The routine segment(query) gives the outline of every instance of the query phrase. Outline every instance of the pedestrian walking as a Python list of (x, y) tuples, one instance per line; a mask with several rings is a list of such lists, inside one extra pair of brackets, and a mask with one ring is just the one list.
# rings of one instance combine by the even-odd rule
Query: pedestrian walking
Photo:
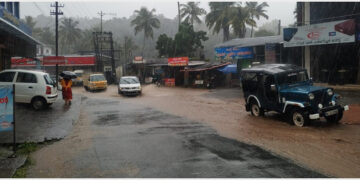
[(65, 102), (65, 105), (71, 105), (72, 95), (72, 91), (71, 86), (72, 88), (72, 82), (71, 78), (65, 77), (61, 79), (62, 92), (63, 98)]

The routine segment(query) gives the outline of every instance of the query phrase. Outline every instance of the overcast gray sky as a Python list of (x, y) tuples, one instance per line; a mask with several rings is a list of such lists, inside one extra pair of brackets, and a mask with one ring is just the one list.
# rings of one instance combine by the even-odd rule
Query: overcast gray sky
[[(131, 16), (136, 9), (140, 9), (141, 6), (145, 6), (149, 8), (156, 8), (156, 14), (162, 14), (166, 17), (170, 18), (174, 18), (177, 14), (177, 2), (172, 0), (168, 1), (161, 0), (145, 1), (144, 0), (140, 1), (135, 0), (131, 1), (96, 1), (66, 1), (58, 2), (65, 5), (65, 7), (61, 9), (66, 17), (87, 17), (91, 18), (95, 17), (99, 17), (98, 12), (102, 11), (106, 13), (115, 13), (117, 16), (108, 15), (104, 16), (104, 19), (110, 19), (114, 17), (127, 17)], [(283, 26), (293, 23), (295, 19), (293, 13), (297, 1), (266, 1), (270, 5), (267, 9), (267, 13), (269, 17), (269, 21), (263, 18), (258, 21), (258, 26), (261, 26), (264, 22), (268, 22), (274, 19), (280, 19)], [(51, 10), (55, 8), (50, 8), (50, 2), (43, 2), (21, 2), (20, 8), (21, 16), (22, 18), (26, 16), (36, 16), (42, 14), (49, 15)], [(200, 6), (209, 12), (208, 1), (200, 1)], [(180, 1), (180, 3), (184, 3), (187, 1)]]

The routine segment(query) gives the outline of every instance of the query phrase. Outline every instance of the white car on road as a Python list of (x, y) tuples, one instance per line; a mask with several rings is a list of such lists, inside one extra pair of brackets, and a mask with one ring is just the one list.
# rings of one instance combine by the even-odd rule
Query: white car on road
[(9, 69), (0, 72), (0, 85), (11, 85), (15, 84), (15, 102), (20, 103), (30, 103), (35, 110), (43, 109), (48, 106), (55, 102), (58, 96), (57, 90), (53, 81), (50, 77), (48, 73), (37, 71), (27, 70), (13, 69)]
[(118, 93), (120, 94), (129, 95), (133, 94), (138, 95), (136, 94), (141, 94), (142, 91), (141, 86), (141, 85), (138, 78), (135, 76), (125, 76), (121, 77), (119, 82), (118, 89)]

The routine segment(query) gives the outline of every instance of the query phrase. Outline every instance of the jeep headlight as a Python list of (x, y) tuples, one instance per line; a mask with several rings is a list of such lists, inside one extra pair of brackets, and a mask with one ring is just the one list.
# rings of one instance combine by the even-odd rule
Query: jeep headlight
[(309, 93), (308, 95), (310, 100), (313, 100), (315, 97), (313, 93)]
[(330, 97), (331, 95), (332, 97), (333, 93), (332, 89), (328, 89), (327, 92)]

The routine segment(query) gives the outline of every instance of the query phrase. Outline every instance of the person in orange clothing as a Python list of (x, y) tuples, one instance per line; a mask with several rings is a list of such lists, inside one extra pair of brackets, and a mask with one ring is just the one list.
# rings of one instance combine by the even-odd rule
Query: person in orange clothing
[(64, 77), (65, 78), (61, 79), (62, 92), (63, 98), (65, 102), (65, 105), (71, 105), (72, 95), (72, 88), (71, 90), (72, 84), (72, 80), (70, 78)]

